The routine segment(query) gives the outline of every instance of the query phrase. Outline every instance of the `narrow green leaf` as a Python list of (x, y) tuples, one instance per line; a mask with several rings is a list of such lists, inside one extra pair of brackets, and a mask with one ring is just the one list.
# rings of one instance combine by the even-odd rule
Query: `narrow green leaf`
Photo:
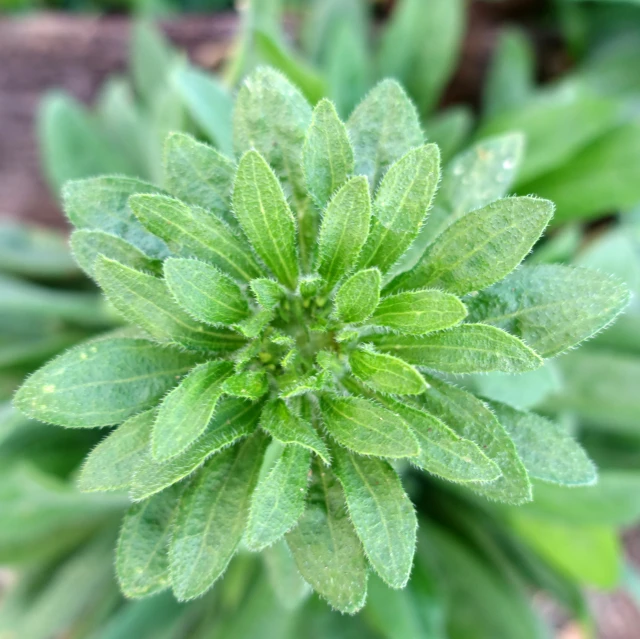
[(314, 110), (311, 124), (306, 135), (303, 151), (303, 159), (307, 188), (319, 209), (324, 209), (332, 196), (343, 186), (354, 170), (354, 156), (345, 125), (341, 121), (332, 102), (324, 98), (317, 105)]
[(250, 399), (258, 399), (268, 392), (268, 380), (264, 371), (245, 371), (236, 374), (225, 380), (222, 386), (224, 393), (236, 397), (242, 397)]
[(408, 336), (383, 334), (368, 336), (367, 340), (374, 344), (379, 350), (397, 355), (409, 363), (423, 366), (447, 373), (474, 373), (498, 371), (510, 373), (524, 372), (538, 368), (543, 364), (542, 359), (519, 339), (495, 327), (482, 324), (464, 324), (451, 329), (423, 336)]
[(236, 324), (234, 328), (240, 332), (246, 337), (250, 339), (257, 337), (269, 326), (275, 315), (274, 310), (262, 310), (253, 314), (243, 321)]
[(332, 288), (341, 278), (352, 270), (368, 234), (371, 215), (371, 206), (367, 181), (362, 175), (351, 179), (331, 198), (324, 213), (319, 233), (318, 246), (318, 255), (316, 269), (327, 282), (328, 288)]
[(167, 287), (181, 308), (195, 319), (210, 324), (230, 325), (247, 317), (250, 313), (248, 304), (240, 288), (231, 278), (214, 267), (198, 260), (169, 258), (164, 263), (164, 274)]
[(284, 539), (267, 548), (261, 553), (264, 561), (270, 586), (274, 590), (279, 604), (286, 610), (297, 610), (308, 597), (312, 591), (310, 586), (301, 576), (296, 566), (290, 551)]
[(408, 581), (411, 572), (416, 542), (417, 521), (413, 506), (403, 488), (399, 476), (385, 460), (366, 458), (335, 447), (336, 474), (343, 488), (351, 520), (362, 543), (366, 555), (375, 570), (392, 588), (403, 589)]
[(359, 379), (374, 390), (383, 393), (406, 395), (421, 394), (427, 387), (424, 379), (415, 368), (403, 361), (390, 355), (377, 353), (364, 349), (359, 349), (351, 352), (349, 362), (352, 373)]
[(210, 361), (196, 367), (182, 380), (180, 384), (167, 395), (160, 404), (152, 435), (152, 455), (158, 461), (164, 461), (181, 453), (202, 435), (213, 415), (218, 402), (223, 393), (222, 383), (232, 373), (233, 367), (230, 362)]
[(147, 340), (124, 338), (108, 338), (79, 345), (56, 358), (34, 373), (16, 393), (14, 404), (22, 412), (35, 419), (71, 428), (85, 428), (117, 424), (131, 416), (153, 406), (161, 396), (175, 385), (178, 379), (198, 362), (199, 355), (161, 347)]
[(261, 278), (250, 281), (249, 285), (258, 303), (266, 310), (270, 310), (276, 307), (284, 297), (286, 292), (278, 282), (265, 278)]
[(267, 163), (257, 151), (248, 151), (240, 160), (234, 185), (233, 198), (234, 209), (241, 226), (257, 253), (278, 279), (291, 289), (295, 288), (298, 276), (298, 260), (296, 248), (296, 235), (295, 222), (283, 191), (275, 175)]
[(366, 596), (367, 567), (360, 543), (346, 510), (343, 493), (337, 480), (331, 471), (323, 469), (317, 462), (313, 470), (313, 476), (307, 499), (307, 507), (298, 524), (287, 536), (286, 540), (301, 574), (320, 596), (326, 599), (333, 608), (351, 614), (357, 612), (364, 604)]
[(375, 403), (363, 398), (323, 394), (320, 400), (323, 422), (329, 433), (343, 446), (361, 454), (393, 458), (414, 457), (419, 454), (419, 446), (416, 438), (402, 419), (393, 413)]
[(383, 298), (378, 305), (368, 323), (389, 328), (397, 332), (414, 335), (423, 335), (430, 332), (452, 327), (460, 323), (467, 316), (467, 311), (463, 303), (456, 296), (436, 290), (422, 290), (402, 293)]
[(245, 539), (250, 550), (259, 551), (281, 539), (286, 533), (294, 527), (304, 512), (308, 478), (310, 467), (310, 451), (304, 448), (293, 444), (285, 447), (280, 456), (266, 475), (259, 480), (252, 497)]
[(425, 127), (429, 140), (437, 145), (440, 151), (442, 164), (447, 165), (452, 158), (465, 144), (475, 126), (475, 116), (469, 105), (457, 104), (440, 110), (427, 120)]
[(177, 598), (181, 601), (192, 599), (204, 593), (223, 573), (241, 541), (247, 518), (250, 500), (258, 475), (267, 439), (257, 434), (247, 440), (212, 457), (198, 472), (183, 494), (177, 514), (169, 553), (172, 585)]
[(173, 256), (178, 257), (201, 259), (216, 266), (233, 277), (242, 281), (248, 281), (264, 274), (253, 256), (246, 242), (237, 236), (228, 225), (214, 215), (200, 208), (187, 205), (177, 200), (164, 196), (137, 196), (131, 198), (130, 205), (138, 219), (152, 232), (165, 240)]
[(334, 299), (336, 317), (346, 323), (354, 323), (364, 321), (371, 316), (378, 304), (380, 297), (380, 289), (381, 277), (378, 269), (373, 268), (357, 272), (346, 280), (341, 286)]
[(129, 63), (132, 77), (136, 92), (147, 105), (151, 105), (156, 100), (163, 90), (167, 81), (167, 72), (171, 67), (174, 59), (177, 55), (159, 30), (146, 21), (137, 21), (132, 26)]

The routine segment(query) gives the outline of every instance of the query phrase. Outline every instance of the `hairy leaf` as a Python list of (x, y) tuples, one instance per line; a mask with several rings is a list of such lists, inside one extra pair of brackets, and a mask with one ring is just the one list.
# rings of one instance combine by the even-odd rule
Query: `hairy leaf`
[(380, 273), (376, 268), (356, 272), (344, 282), (336, 294), (334, 302), (336, 316), (345, 323), (361, 322), (369, 318), (376, 308), (380, 298), (380, 288), (381, 278)]
[(267, 310), (271, 310), (278, 305), (285, 295), (285, 291), (280, 284), (273, 280), (265, 278), (260, 278), (251, 281), (249, 284), (258, 304)]
[(364, 349), (359, 349), (351, 352), (349, 362), (352, 373), (369, 387), (378, 392), (403, 395), (421, 394), (426, 388), (426, 384), (423, 378), (416, 369), (402, 360), (389, 355), (377, 353)]
[(222, 389), (225, 394), (237, 397), (242, 397), (250, 399), (258, 399), (268, 392), (268, 380), (265, 371), (245, 371), (236, 374), (226, 379), (222, 385)]

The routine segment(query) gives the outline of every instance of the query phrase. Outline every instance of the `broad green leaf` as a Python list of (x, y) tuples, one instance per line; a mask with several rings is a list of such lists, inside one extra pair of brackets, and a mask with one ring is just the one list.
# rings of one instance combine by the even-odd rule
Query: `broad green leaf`
[(277, 597), (278, 603), (287, 610), (296, 610), (308, 598), (312, 591), (310, 587), (303, 579), (298, 571), (290, 551), (284, 539), (263, 550), (262, 557), (265, 564), (268, 580)]
[(285, 445), (293, 444), (307, 448), (322, 458), (327, 465), (330, 461), (330, 454), (324, 441), (309, 422), (300, 416), (293, 413), (282, 399), (269, 401), (263, 410), (260, 422), (261, 427), (276, 440)]
[(376, 194), (373, 209), (372, 228), (359, 260), (360, 267), (376, 266), (383, 272), (387, 272), (407, 250), (419, 232), (432, 201), (440, 176), (440, 155), (437, 145), (429, 144), (409, 151), (392, 165), (382, 179)]
[(476, 443), (487, 457), (497, 464), (503, 475), (491, 483), (473, 485), (473, 490), (491, 499), (512, 504), (521, 504), (532, 500), (531, 485), (525, 468), (518, 455), (516, 447), (504, 428), (485, 404), (473, 395), (431, 376), (427, 376), (429, 388), (420, 398), (420, 405), (431, 414), (440, 419), (462, 437)]
[(152, 434), (152, 455), (158, 461), (164, 461), (181, 453), (198, 439), (206, 429), (213, 415), (219, 400), (223, 393), (222, 383), (232, 373), (233, 367), (230, 362), (210, 361), (195, 367), (163, 400), (159, 407)]
[(231, 351), (240, 347), (244, 341), (242, 337), (227, 330), (210, 328), (196, 321), (175, 302), (163, 280), (130, 268), (115, 261), (100, 256), (95, 262), (95, 276), (107, 298), (126, 320), (140, 327), (160, 342), (174, 343), (198, 350), (223, 351)]
[(182, 309), (195, 319), (210, 324), (230, 325), (247, 317), (250, 313), (247, 301), (238, 285), (231, 278), (214, 267), (198, 260), (169, 258), (164, 263), (164, 274), (167, 287)]
[(378, 269), (373, 268), (356, 272), (343, 283), (336, 294), (334, 302), (336, 317), (346, 323), (362, 322), (369, 318), (376, 308), (380, 298), (380, 289), (381, 277)]
[(177, 514), (169, 552), (172, 585), (177, 598), (181, 601), (192, 599), (204, 593), (222, 575), (241, 541), (247, 518), (250, 500), (259, 472), (266, 440), (258, 434), (245, 441), (214, 456), (199, 470), (183, 494)]
[(249, 285), (259, 305), (268, 310), (275, 308), (285, 296), (286, 292), (278, 282), (265, 278), (260, 278), (251, 281)]
[(303, 160), (307, 187), (317, 206), (323, 209), (337, 190), (342, 187), (349, 177), (353, 174), (354, 166), (353, 150), (350, 143), (345, 125), (340, 120), (333, 104), (328, 99), (322, 99), (314, 110), (311, 124), (306, 135), (303, 151)]
[(267, 393), (269, 388), (266, 373), (263, 371), (245, 371), (236, 374), (225, 380), (222, 386), (224, 393), (236, 397), (242, 397), (250, 399), (258, 399)]
[(139, 463), (131, 486), (130, 495), (132, 499), (138, 501), (149, 497), (186, 477), (196, 469), (210, 456), (253, 432), (257, 426), (261, 408), (259, 404), (253, 404), (241, 399), (222, 399), (213, 417), (207, 426), (204, 433), (185, 451), (167, 461), (158, 462), (152, 456), (150, 447), (148, 447), (144, 458)]
[(295, 288), (298, 276), (298, 259), (296, 247), (296, 229), (295, 222), (284, 193), (275, 175), (265, 160), (255, 151), (249, 151), (242, 158), (239, 163), (234, 185), (233, 196), (234, 211), (242, 228), (257, 253), (278, 279), (291, 289)]
[(416, 541), (417, 520), (412, 503), (406, 494), (398, 475), (386, 461), (355, 455), (336, 446), (335, 451), (336, 468), (335, 472), (343, 487), (350, 517), (369, 561), (377, 572), (392, 588), (405, 588), (411, 572)]
[(386, 354), (377, 353), (364, 349), (359, 349), (351, 352), (348, 360), (353, 374), (373, 390), (384, 393), (404, 395), (421, 394), (427, 387), (424, 379), (416, 369), (402, 360)]
[(357, 612), (364, 604), (366, 596), (367, 569), (360, 543), (346, 511), (344, 497), (338, 481), (330, 470), (326, 470), (316, 463), (308, 493), (306, 509), (297, 526), (287, 535), (286, 540), (302, 576), (320, 596), (326, 599), (333, 608), (351, 614)]
[(320, 399), (323, 422), (328, 432), (343, 446), (361, 454), (392, 458), (413, 457), (419, 455), (419, 446), (417, 440), (404, 421), (392, 412), (369, 400), (362, 398), (323, 394)]
[(355, 174), (365, 175), (373, 192), (377, 189), (378, 183), (391, 165), (411, 149), (423, 144), (423, 135), (415, 108), (399, 84), (393, 80), (383, 80), (371, 90), (354, 111), (348, 121), (347, 126), (355, 157)]
[(326, 281), (329, 290), (354, 267), (368, 234), (371, 215), (371, 207), (367, 182), (363, 175), (351, 179), (331, 198), (324, 213), (319, 232), (317, 264), (315, 268)]
[(375, 345), (377, 349), (400, 357), (409, 363), (448, 373), (476, 373), (497, 371), (511, 373), (518, 373), (536, 369), (543, 364), (542, 359), (519, 339), (497, 328), (482, 324), (464, 324), (451, 329), (423, 336), (383, 334), (367, 336), (367, 340)]
[(593, 270), (550, 264), (521, 268), (507, 278), (467, 300), (471, 321), (495, 325), (519, 337), (543, 357), (554, 357), (593, 335), (613, 321), (629, 302), (629, 292), (626, 286), (616, 278)]
[(199, 142), (187, 134), (174, 132), (167, 137), (164, 149), (164, 170), (167, 189), (177, 198), (189, 204), (195, 205), (212, 212), (232, 225), (236, 222), (231, 212), (231, 194), (235, 167), (234, 163), (209, 145)]
[(138, 414), (130, 418), (113, 431), (94, 448), (87, 457), (83, 465), (78, 481), (78, 486), (83, 492), (108, 491), (128, 488), (131, 484), (135, 473), (148, 450), (152, 429), (156, 416), (156, 410), (152, 409)]
[(467, 316), (467, 311), (464, 305), (457, 297), (437, 290), (423, 290), (401, 293), (383, 298), (378, 305), (368, 323), (389, 328), (400, 333), (416, 335), (423, 335), (430, 332), (452, 327), (461, 322)]
[(129, 205), (129, 197), (135, 194), (156, 194), (161, 192), (158, 188), (150, 184), (131, 178), (119, 176), (105, 176), (69, 182), (64, 187), (62, 194), (65, 213), (74, 226), (79, 229), (99, 230), (116, 235), (129, 242), (151, 257), (162, 258), (167, 256), (167, 247), (163, 241), (145, 229), (133, 213)]
[(56, 358), (34, 373), (17, 392), (14, 402), (19, 410), (35, 419), (71, 428), (84, 428), (117, 424), (155, 404), (159, 398), (176, 384), (178, 379), (197, 363), (199, 356), (169, 348), (163, 348), (147, 340), (124, 338), (107, 338), (77, 346)]
[(246, 543), (251, 550), (257, 551), (271, 545), (280, 539), (295, 526), (304, 511), (310, 465), (310, 451), (302, 447), (292, 444), (286, 446), (267, 474), (259, 480), (252, 496), (251, 505), (245, 536)]
[(144, 597), (161, 591), (169, 587), (169, 560), (167, 552), (173, 524), (179, 505), (182, 487), (174, 486), (144, 501), (131, 506), (124, 518), (118, 542), (116, 556), (116, 572), (120, 586), (125, 596), (132, 598)]
[(218, 267), (233, 277), (242, 281), (247, 281), (264, 274), (253, 256), (246, 242), (237, 236), (228, 225), (211, 213), (197, 207), (189, 206), (177, 200), (164, 196), (137, 196), (130, 199), (132, 210), (145, 227), (166, 241), (173, 256), (178, 257), (201, 259)]
[(530, 197), (515, 197), (499, 200), (481, 209), (469, 212), (448, 226), (428, 248), (416, 267), (393, 280), (389, 287), (391, 291), (412, 289), (428, 286), (440, 287), (455, 294), (462, 294), (481, 289), (500, 280), (517, 267), (543, 232), (553, 213), (553, 206), (551, 202)]

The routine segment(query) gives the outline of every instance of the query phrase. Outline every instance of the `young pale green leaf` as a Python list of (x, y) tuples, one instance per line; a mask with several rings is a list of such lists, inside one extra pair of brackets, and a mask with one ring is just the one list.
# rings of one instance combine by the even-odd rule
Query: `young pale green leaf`
[(187, 205), (170, 197), (162, 196), (136, 196), (131, 198), (130, 205), (136, 216), (146, 228), (166, 241), (173, 256), (177, 257), (201, 259), (216, 266), (236, 279), (245, 282), (264, 274), (253, 256), (246, 242), (237, 236), (228, 225), (211, 213), (197, 207)]
[(429, 118), (425, 126), (429, 140), (437, 145), (440, 151), (442, 161), (446, 166), (452, 158), (462, 147), (469, 138), (475, 124), (475, 115), (469, 106), (458, 104), (440, 110)]
[(543, 357), (553, 357), (590, 337), (611, 323), (629, 302), (629, 292), (626, 286), (616, 278), (594, 270), (550, 264), (521, 268), (505, 279), (467, 300), (471, 320), (494, 325), (519, 337)]
[(420, 451), (417, 440), (404, 421), (392, 412), (369, 400), (362, 398), (323, 394), (320, 399), (323, 422), (328, 432), (343, 446), (361, 454), (392, 458), (415, 457)]
[(178, 510), (182, 487), (174, 486), (149, 499), (131, 506), (124, 518), (118, 542), (116, 556), (116, 572), (121, 589), (125, 596), (132, 598), (144, 597), (161, 591), (167, 588), (170, 580), (168, 555), (167, 551), (174, 519)]
[(173, 51), (169, 43), (163, 36), (161, 32), (150, 23), (145, 21), (136, 21), (132, 26), (131, 41), (129, 51), (129, 63), (132, 79), (136, 92), (146, 105), (152, 105), (161, 93), (167, 81), (167, 72), (171, 67), (177, 53)]
[(402, 360), (390, 355), (377, 353), (364, 349), (360, 349), (350, 352), (349, 363), (353, 374), (373, 390), (383, 393), (406, 395), (421, 394), (427, 387), (424, 379), (416, 369)]
[(268, 326), (275, 316), (274, 310), (262, 310), (251, 315), (243, 321), (236, 324), (234, 328), (247, 338), (252, 339), (258, 337), (262, 332)]
[(310, 451), (304, 448), (293, 444), (285, 447), (280, 456), (266, 475), (259, 480), (252, 497), (245, 539), (247, 546), (252, 550), (257, 551), (271, 545), (280, 539), (295, 526), (305, 509), (305, 500), (310, 464)]
[(344, 491), (350, 517), (369, 561), (378, 574), (393, 588), (403, 588), (407, 583), (411, 571), (416, 542), (417, 519), (411, 502), (404, 490), (397, 474), (386, 461), (355, 455), (337, 446), (334, 451), (336, 463), (335, 471)]
[(148, 449), (153, 425), (156, 417), (156, 410), (152, 409), (138, 414), (130, 418), (112, 432), (93, 449), (84, 462), (78, 481), (78, 486), (83, 492), (108, 491), (128, 488), (132, 483), (134, 475), (145, 456)]
[(136, 501), (145, 499), (185, 478), (203, 463), (210, 456), (253, 432), (257, 426), (261, 408), (259, 404), (252, 403), (239, 399), (223, 399), (203, 434), (185, 451), (169, 460), (160, 462), (155, 460), (149, 446), (144, 457), (140, 462), (133, 478), (130, 493), (131, 498)]
[(317, 105), (314, 110), (311, 124), (307, 132), (303, 149), (303, 159), (307, 188), (319, 209), (324, 209), (334, 193), (341, 188), (354, 171), (354, 156), (345, 125), (340, 120), (332, 102), (324, 98)]
[(492, 402), (491, 405), (498, 419), (516, 445), (518, 453), (529, 475), (533, 478), (557, 484), (574, 486), (595, 484), (597, 478), (596, 468), (583, 449), (563, 426), (552, 422), (534, 413), (520, 411), (498, 402)]
[(16, 393), (14, 403), (18, 409), (32, 418), (66, 427), (85, 428), (117, 424), (138, 413), (155, 405), (159, 398), (176, 384), (178, 379), (197, 363), (201, 356), (163, 347), (143, 339), (119, 338), (106, 338), (77, 346), (56, 358), (34, 373)]
[(321, 458), (326, 464), (330, 464), (330, 454), (325, 443), (310, 423), (301, 417), (293, 413), (282, 399), (269, 401), (263, 410), (260, 422), (261, 427), (276, 440), (285, 445), (294, 444), (309, 449)]
[(218, 402), (223, 393), (222, 383), (232, 372), (233, 366), (230, 362), (210, 361), (195, 367), (183, 381), (165, 397), (160, 405), (152, 434), (152, 455), (158, 461), (164, 461), (181, 453), (202, 435), (213, 415)]
[(368, 235), (371, 215), (371, 206), (367, 181), (362, 175), (351, 179), (331, 198), (324, 213), (319, 233), (318, 246), (317, 271), (327, 282), (328, 288), (332, 288), (344, 275), (349, 273), (354, 266)]
[(348, 121), (347, 125), (355, 156), (355, 174), (367, 176), (371, 190), (375, 191), (382, 177), (393, 163), (410, 150), (423, 144), (423, 135), (416, 110), (404, 91), (396, 81), (386, 79), (375, 86), (353, 112)]
[(367, 567), (360, 543), (346, 510), (344, 496), (337, 479), (330, 470), (325, 470), (316, 462), (313, 471), (313, 478), (309, 490), (306, 509), (297, 526), (287, 534), (286, 540), (302, 577), (335, 609), (351, 614), (357, 612), (364, 604), (366, 596), (367, 576)]
[(390, 290), (404, 290), (436, 285), (456, 294), (462, 294), (481, 289), (503, 278), (515, 268), (527, 254), (543, 232), (553, 213), (553, 206), (551, 202), (526, 196), (507, 198), (495, 202), (481, 209), (469, 212), (454, 222), (443, 231), (435, 242), (429, 246), (418, 265), (411, 270), (398, 276), (390, 285)]
[(366, 337), (379, 350), (397, 355), (409, 363), (448, 373), (476, 373), (497, 371), (509, 373), (518, 373), (536, 369), (543, 364), (543, 360), (532, 350), (519, 339), (497, 328), (482, 324), (464, 324), (451, 329), (423, 336), (380, 334)]
[(237, 397), (241, 397), (251, 399), (259, 399), (268, 392), (268, 380), (264, 371), (245, 371), (236, 374), (226, 379), (222, 385), (222, 389), (225, 394)]
[(378, 304), (380, 297), (380, 291), (381, 277), (378, 269), (373, 268), (357, 272), (344, 282), (336, 294), (334, 302), (335, 306), (335, 313), (338, 319), (346, 323), (362, 322), (371, 316)]
[(265, 278), (258, 278), (250, 282), (249, 285), (258, 303), (266, 310), (270, 310), (276, 307), (287, 293), (278, 282)]
[(214, 267), (198, 260), (175, 258), (169, 258), (164, 263), (164, 274), (167, 287), (181, 308), (195, 319), (210, 324), (230, 325), (246, 318), (250, 313), (247, 301), (238, 285), (231, 278)]
[(169, 554), (172, 585), (177, 598), (182, 601), (194, 598), (204, 593), (222, 575), (242, 538), (249, 510), (250, 498), (257, 480), (267, 439), (257, 434), (243, 442), (215, 455), (200, 469), (184, 492), (176, 518)]
[(368, 323), (389, 328), (397, 332), (414, 335), (423, 335), (430, 332), (452, 327), (461, 322), (467, 316), (467, 311), (463, 303), (456, 296), (436, 290), (422, 290), (402, 293), (386, 297), (380, 301)]
[(166, 139), (164, 150), (164, 170), (167, 189), (177, 198), (189, 204), (195, 205), (212, 212), (232, 225), (237, 222), (231, 212), (231, 194), (235, 168), (234, 163), (210, 146), (200, 142), (185, 133), (173, 132)]
[(470, 485), (474, 490), (490, 499), (512, 504), (521, 504), (532, 500), (532, 491), (527, 472), (519, 456), (515, 445), (505, 429), (483, 402), (471, 394), (431, 376), (426, 376), (430, 387), (419, 399), (419, 403), (430, 413), (440, 419), (461, 436), (476, 443), (488, 458), (497, 464), (503, 476), (489, 483), (481, 483)]
[(259, 256), (280, 281), (291, 289), (295, 288), (298, 276), (298, 260), (296, 248), (296, 233), (295, 222), (284, 193), (276, 176), (262, 156), (257, 151), (248, 151), (240, 160), (234, 185), (233, 196), (234, 211), (244, 232)]
[(244, 339), (240, 336), (228, 330), (210, 328), (196, 321), (174, 301), (163, 280), (128, 267), (117, 262), (100, 256), (95, 263), (95, 275), (107, 298), (124, 318), (143, 329), (158, 341), (179, 344), (195, 350), (224, 351), (232, 351), (242, 346)]

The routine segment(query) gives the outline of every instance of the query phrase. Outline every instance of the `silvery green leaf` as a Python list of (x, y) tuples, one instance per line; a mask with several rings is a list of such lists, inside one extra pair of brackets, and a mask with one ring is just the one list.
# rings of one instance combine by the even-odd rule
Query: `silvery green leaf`
[(381, 277), (378, 269), (373, 268), (357, 272), (346, 280), (341, 286), (335, 297), (335, 313), (338, 319), (346, 323), (364, 322), (373, 313), (379, 302)]
[(120, 338), (106, 338), (77, 346), (56, 358), (34, 373), (16, 393), (14, 403), (19, 410), (35, 419), (72, 428), (85, 428), (117, 424), (131, 416), (155, 405), (159, 398), (176, 384), (178, 379), (193, 367), (201, 357), (196, 354), (185, 353), (175, 349), (163, 348), (152, 342), (142, 339)]
[(280, 539), (295, 526), (304, 511), (310, 465), (310, 451), (302, 447), (292, 444), (286, 446), (267, 474), (260, 478), (253, 493), (245, 537), (247, 545), (251, 550), (257, 551), (271, 545)]
[(371, 190), (376, 190), (381, 178), (392, 164), (411, 149), (423, 144), (423, 135), (416, 110), (404, 91), (396, 81), (387, 79), (377, 84), (351, 114), (347, 124), (350, 139), (354, 149), (355, 159), (355, 174), (367, 176)]
[(267, 438), (257, 434), (252, 437), (212, 457), (195, 475), (183, 494), (177, 514), (169, 552), (171, 580), (175, 595), (181, 601), (192, 599), (204, 593), (224, 572), (242, 538), (247, 519), (251, 495), (258, 477)]
[(474, 127), (474, 115), (470, 107), (466, 105), (458, 104), (440, 110), (427, 120), (425, 127), (429, 140), (437, 145), (440, 151), (442, 161), (446, 166), (453, 155), (459, 151), (468, 139)]
[(265, 278), (258, 278), (250, 282), (249, 285), (258, 303), (266, 310), (270, 310), (276, 307), (284, 297), (286, 293), (282, 286), (276, 281)]
[(256, 261), (247, 244), (242, 238), (238, 237), (228, 225), (211, 213), (197, 207), (187, 205), (177, 200), (164, 196), (137, 196), (131, 198), (130, 205), (135, 214), (145, 227), (166, 241), (173, 256), (177, 257), (201, 259), (216, 266), (233, 277), (242, 281), (247, 281), (263, 275), (263, 271)]
[(497, 371), (511, 373), (523, 372), (536, 369), (543, 364), (542, 359), (531, 349), (519, 339), (501, 330), (491, 326), (482, 324), (463, 324), (448, 330), (422, 336), (383, 334), (368, 336), (367, 340), (375, 345), (377, 349), (400, 357), (409, 363), (448, 373), (476, 373)]
[(373, 390), (384, 393), (403, 395), (410, 395), (419, 394), (426, 389), (426, 384), (423, 378), (416, 369), (402, 360), (387, 354), (376, 353), (366, 349), (358, 349), (352, 351), (349, 357), (349, 363), (353, 374)]
[(233, 368), (231, 362), (210, 361), (196, 367), (164, 398), (159, 407), (152, 434), (152, 455), (158, 461), (164, 461), (181, 453), (198, 439), (206, 429), (213, 415), (219, 400), (223, 393), (222, 382), (231, 375)]
[(611, 323), (629, 302), (629, 292), (626, 286), (616, 278), (594, 270), (550, 264), (530, 267), (524, 266), (502, 281), (472, 297), (467, 300), (471, 321), (495, 325), (519, 337), (543, 357), (553, 357), (590, 337)]
[(262, 156), (257, 151), (248, 151), (240, 160), (234, 185), (233, 196), (234, 211), (243, 230), (259, 256), (280, 281), (291, 289), (295, 289), (298, 276), (298, 259), (296, 247), (296, 225), (285, 196), (276, 176)]
[(237, 373), (224, 381), (222, 388), (225, 394), (237, 397), (242, 397), (250, 399), (258, 399), (268, 392), (268, 381), (265, 371), (245, 371)]
[(343, 449), (335, 447), (336, 474), (342, 485), (352, 523), (363, 545), (365, 554), (375, 570), (392, 588), (404, 588), (411, 573), (416, 542), (417, 521), (413, 505), (404, 490), (398, 475), (386, 461), (355, 455)]
[(365, 177), (359, 176), (351, 179), (331, 198), (323, 215), (319, 233), (316, 270), (327, 282), (329, 290), (354, 267), (361, 249), (365, 242), (368, 234), (371, 215), (371, 208), (368, 185)]
[(303, 150), (303, 159), (307, 188), (319, 208), (324, 209), (332, 196), (347, 180), (353, 174), (354, 166), (354, 156), (345, 125), (340, 120), (332, 102), (324, 98), (317, 105), (314, 110), (311, 124), (307, 132)]
[(214, 267), (201, 261), (189, 259), (169, 258), (164, 263), (164, 272), (166, 285), (180, 307), (196, 320), (211, 324), (231, 325), (248, 317), (250, 313), (248, 303), (241, 290), (234, 280)]

